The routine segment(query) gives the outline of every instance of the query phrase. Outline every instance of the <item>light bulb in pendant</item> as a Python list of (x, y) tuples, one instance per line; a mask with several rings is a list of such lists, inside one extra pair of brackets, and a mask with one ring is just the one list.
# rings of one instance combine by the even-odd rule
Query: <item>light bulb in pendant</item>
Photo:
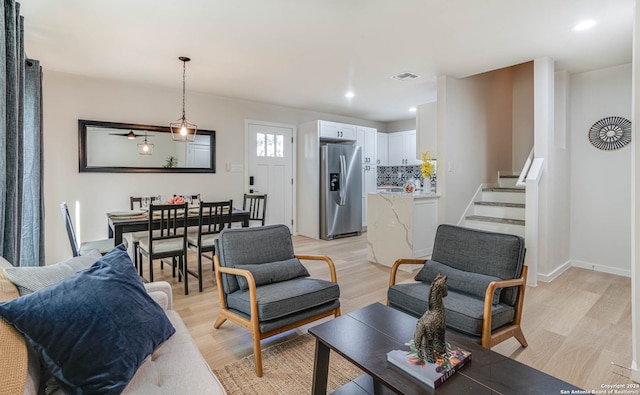
[(180, 130), (180, 135), (182, 136), (186, 136), (187, 134), (187, 129), (185, 125), (183, 125)]

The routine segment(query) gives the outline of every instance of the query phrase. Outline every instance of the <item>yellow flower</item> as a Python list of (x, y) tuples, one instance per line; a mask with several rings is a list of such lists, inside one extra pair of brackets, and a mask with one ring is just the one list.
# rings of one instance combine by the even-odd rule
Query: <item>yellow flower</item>
[(431, 177), (432, 177), (434, 169), (433, 162), (432, 164), (432, 159), (429, 154), (428, 150), (422, 153), (421, 152), (421, 157), (422, 161), (421, 168), (423, 179), (427, 179)]

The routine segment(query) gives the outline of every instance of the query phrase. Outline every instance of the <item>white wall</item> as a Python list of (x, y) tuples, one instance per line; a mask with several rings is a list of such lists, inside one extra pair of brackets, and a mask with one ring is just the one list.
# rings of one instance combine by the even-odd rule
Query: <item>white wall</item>
[(455, 79), (448, 77), (440, 77), (438, 87), (438, 119), (437, 123), (438, 169), (438, 187), (444, 198), (439, 200), (439, 222), (457, 223), (480, 184), (497, 182), (497, 171), (511, 169), (512, 155), (512, 118), (510, 109), (512, 105), (512, 71), (507, 68), (462, 79)]
[(571, 149), (571, 253), (572, 264), (628, 276), (631, 276), (631, 223), (630, 218), (631, 196), (631, 144), (619, 150), (605, 151), (597, 149), (588, 141), (587, 134), (591, 126), (600, 119), (610, 116), (621, 116), (631, 120), (632, 74), (631, 64), (619, 66), (572, 75), (570, 81), (571, 109), (569, 142)]
[(377, 131), (381, 132), (390, 133), (411, 130), (416, 130), (416, 118), (412, 118), (408, 119), (391, 122), (386, 123), (385, 128)]
[(83, 173), (78, 172), (78, 119), (157, 125), (164, 126), (181, 116), (181, 90), (93, 79), (45, 70), (43, 87), (44, 105), (44, 148), (45, 248), (46, 262), (51, 263), (70, 257), (71, 252), (59, 208), (60, 202), (65, 201), (74, 209), (76, 200), (80, 203), (81, 221), (76, 224), (83, 241), (107, 237), (107, 211), (128, 209), (129, 195), (171, 195), (186, 193), (201, 193), (204, 199), (216, 200), (233, 199), (236, 206), (240, 205), (245, 186), (244, 173), (225, 172), (225, 163), (244, 165), (244, 126), (247, 119), (294, 125), (312, 120), (323, 119), (374, 127), (384, 130), (387, 124), (253, 102), (232, 99), (194, 92), (187, 92), (187, 117), (203, 129), (216, 130), (216, 174), (187, 174)]
[(534, 143), (533, 123), (534, 115), (534, 105), (533, 100), (534, 96), (533, 69), (533, 62), (528, 62), (512, 67), (513, 74), (512, 113), (512, 166), (510, 170), (517, 173), (520, 172)]
[(435, 159), (438, 159), (437, 142), (437, 102), (430, 102), (418, 106), (416, 116), (416, 137), (417, 139), (416, 144), (418, 153), (429, 151), (430, 156)]

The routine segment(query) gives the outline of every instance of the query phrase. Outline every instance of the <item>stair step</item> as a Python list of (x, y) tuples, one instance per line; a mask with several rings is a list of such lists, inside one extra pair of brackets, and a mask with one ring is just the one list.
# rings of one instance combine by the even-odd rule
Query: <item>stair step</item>
[(524, 204), (526, 199), (526, 194), (524, 189), (518, 188), (498, 188), (492, 187), (488, 188), (483, 188), (481, 201), (507, 203)]
[(516, 175), (504, 175), (500, 174), (498, 181), (498, 186), (502, 188), (520, 188), (517, 186), (517, 182), (520, 176)]
[(525, 208), (525, 204), (521, 203), (498, 202), (483, 201), (479, 201), (475, 202), (476, 205), (506, 207), (517, 208)]
[[(506, 223), (502, 222), (494, 222), (494, 220), (501, 220), (498, 218), (494, 218), (490, 221), (482, 220), (478, 220), (475, 218), (480, 218), (485, 219), (481, 216), (470, 216), (465, 218), (465, 226), (477, 229), (489, 231), (509, 234), (513, 234), (524, 237), (525, 231), (524, 221), (515, 221), (515, 222), (522, 223), (522, 225), (518, 224)], [(509, 222), (514, 222), (513, 220), (506, 220)]]
[(511, 187), (486, 187), (481, 190), (484, 192), (509, 192), (524, 193), (526, 192), (525, 188)]
[(526, 215), (525, 207), (524, 203), (501, 202), (485, 201), (477, 201), (474, 205), (472, 214), (477, 216), (484, 217), (509, 218), (511, 219), (524, 220)]
[(523, 226), (526, 224), (524, 220), (517, 219), (503, 218), (483, 216), (474, 215), (466, 216), (466, 220), (477, 221), (497, 223), (503, 224)]

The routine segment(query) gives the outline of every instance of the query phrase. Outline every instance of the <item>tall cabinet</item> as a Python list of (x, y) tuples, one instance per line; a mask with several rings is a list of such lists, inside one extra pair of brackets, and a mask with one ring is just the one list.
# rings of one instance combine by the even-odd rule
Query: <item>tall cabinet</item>
[(379, 166), (388, 166), (388, 134), (379, 132), (377, 134), (377, 159), (376, 164)]
[(362, 178), (363, 182), (362, 189), (362, 222), (363, 227), (367, 226), (367, 197), (368, 193), (375, 193), (377, 190), (377, 132), (376, 128), (358, 126), (356, 129), (356, 144), (362, 147)]

